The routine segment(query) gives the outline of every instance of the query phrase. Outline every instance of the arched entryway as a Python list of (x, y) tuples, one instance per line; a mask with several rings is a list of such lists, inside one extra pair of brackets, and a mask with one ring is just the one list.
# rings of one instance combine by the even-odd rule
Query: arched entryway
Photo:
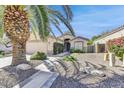
[(64, 52), (69, 52), (70, 50), (71, 45), (69, 41), (71, 39), (65, 39), (64, 42)]

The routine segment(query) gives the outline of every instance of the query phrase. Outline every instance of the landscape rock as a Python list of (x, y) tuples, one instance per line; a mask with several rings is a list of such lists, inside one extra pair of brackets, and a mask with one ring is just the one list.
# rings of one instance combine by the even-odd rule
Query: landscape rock
[(85, 67), (81, 69), (82, 71), (83, 72), (87, 74), (90, 74), (93, 69), (94, 68), (89, 67)]
[(101, 76), (105, 76), (104, 72), (99, 70), (92, 70), (90, 73), (90, 74), (95, 75)]
[(31, 65), (27, 64), (20, 64), (16, 66), (16, 69), (27, 70), (31, 69)]

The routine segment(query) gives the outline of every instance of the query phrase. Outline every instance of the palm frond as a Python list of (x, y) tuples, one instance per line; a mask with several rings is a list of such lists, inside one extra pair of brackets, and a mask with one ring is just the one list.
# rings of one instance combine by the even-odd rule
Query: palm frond
[(31, 26), (30, 26), (34, 35), (36, 40), (37, 40), (37, 37), (36, 32), (39, 31), (37, 27), (37, 25), (35, 21), (36, 20), (30, 19), (30, 21), (29, 21)]
[(73, 35), (75, 35), (74, 31), (71, 25), (68, 21), (69, 20), (65, 19), (63, 15), (58, 11), (56, 11), (49, 9), (49, 11), (48, 12), (52, 14), (58, 18), (61, 22), (65, 24), (65, 25), (69, 30), (72, 34)]
[(59, 32), (63, 35), (63, 31), (61, 30), (59, 26), (54, 20), (50, 19), (50, 21), (56, 28), (56, 30), (57, 28)]
[(68, 21), (72, 21), (73, 14), (70, 7), (68, 5), (64, 5), (62, 6), (65, 13)]
[(48, 28), (49, 24), (48, 14), (46, 9), (45, 6), (41, 5), (39, 6), (31, 6), (31, 10), (33, 14), (33, 16), (35, 19), (37, 23), (39, 31), (38, 31), (40, 38), (44, 40), (45, 38), (46, 40), (46, 38), (49, 34)]
[(54, 15), (49, 14), (49, 18), (55, 22), (56, 24), (60, 25), (59, 20), (53, 16)]
[(55, 11), (48, 8), (48, 6), (45, 6), (42, 5), (38, 6), (31, 6), (29, 7), (28, 5), (28, 9), (30, 10), (29, 14), (31, 14), (30, 18), (31, 26), (34, 26), (32, 27), (31, 27), (34, 34), (34, 36), (36, 31), (38, 32), (41, 39), (46, 39), (49, 35), (50, 32), (56, 39), (55, 33), (53, 32), (51, 27), (50, 26), (50, 21), (56, 28), (62, 35), (63, 33), (63, 32), (59, 26), (61, 21), (66, 27), (67, 27), (72, 34), (73, 35), (75, 35), (72, 26), (71, 28), (71, 23), (70, 25), (69, 20), (72, 20), (72, 15), (73, 17), (71, 10), (68, 5), (63, 6), (63, 8), (66, 14), (67, 18), (62, 15), (59, 11)]

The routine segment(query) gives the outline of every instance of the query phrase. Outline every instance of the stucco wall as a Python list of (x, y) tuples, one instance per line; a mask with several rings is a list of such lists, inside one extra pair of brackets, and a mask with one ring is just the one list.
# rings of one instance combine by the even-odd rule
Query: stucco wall
[(76, 44), (75, 46), (76, 42), (80, 42), (81, 45), (81, 41), (83, 45), (82, 46), (82, 47), (86, 47), (87, 45), (87, 40), (82, 39), (78, 38), (75, 39), (70, 41), (71, 45), (71, 48), (76, 48)]
[(31, 54), (35, 52), (40, 51), (47, 53), (47, 49), (46, 48), (47, 46), (45, 42), (39, 41), (29, 41), (28, 43), (27, 41), (26, 50), (28, 54)]
[[(31, 40), (27, 42), (26, 49), (28, 54), (31, 54), (35, 52), (40, 51), (50, 55), (54, 54), (53, 53), (53, 43), (56, 42), (56, 39), (51, 37), (49, 37), (48, 40), (43, 42), (42, 40)], [(57, 42), (62, 43), (62, 42), (58, 40)]]
[(64, 39), (70, 39), (70, 40), (74, 38), (74, 36), (70, 35), (65, 35), (58, 38), (64, 41)]
[(108, 40), (120, 37), (124, 36), (124, 29), (120, 31), (107, 36), (102, 38), (95, 41), (94, 40), (94, 44), (100, 43), (98, 44), (105, 44)]

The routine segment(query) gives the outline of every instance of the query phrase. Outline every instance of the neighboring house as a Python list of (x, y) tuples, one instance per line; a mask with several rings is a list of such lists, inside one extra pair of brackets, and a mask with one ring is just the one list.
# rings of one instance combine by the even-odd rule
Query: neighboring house
[(112, 39), (113, 39), (124, 36), (124, 25), (122, 26), (121, 26), (104, 35), (103, 35), (96, 40), (95, 39), (94, 44), (96, 47), (96, 52), (105, 52), (107, 48), (106, 44), (107, 42), (108, 41)]
[(52, 55), (53, 53), (53, 46), (55, 42), (58, 42), (63, 44), (64, 46), (64, 51), (67, 52), (65, 51), (70, 51), (71, 48), (80, 49), (84, 49), (82, 48), (87, 46), (87, 43), (88, 39), (83, 37), (79, 36), (76, 37), (72, 35), (68, 32), (64, 33), (63, 35), (59, 36), (56, 38), (52, 36), (49, 36), (47, 40), (48, 41), (43, 41), (39, 39), (41, 38), (37, 38), (37, 40), (32, 33), (30, 37), (30, 38), (27, 43), (27, 53), (31, 54), (37, 51), (41, 51), (46, 53), (47, 54)]

